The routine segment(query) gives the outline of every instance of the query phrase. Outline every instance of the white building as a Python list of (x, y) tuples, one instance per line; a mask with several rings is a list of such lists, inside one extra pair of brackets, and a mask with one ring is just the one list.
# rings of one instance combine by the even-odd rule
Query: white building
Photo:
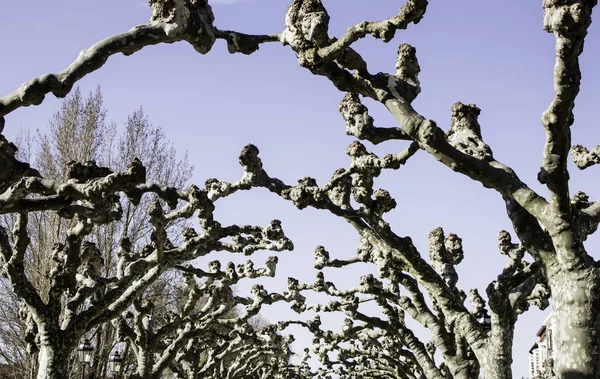
[(542, 327), (538, 331), (536, 335), (539, 339), (531, 348), (529, 351), (529, 377), (533, 378), (544, 370), (544, 363), (550, 358), (555, 359), (554, 350), (554, 339), (553, 332), (555, 329), (555, 320), (552, 313), (545, 319)]

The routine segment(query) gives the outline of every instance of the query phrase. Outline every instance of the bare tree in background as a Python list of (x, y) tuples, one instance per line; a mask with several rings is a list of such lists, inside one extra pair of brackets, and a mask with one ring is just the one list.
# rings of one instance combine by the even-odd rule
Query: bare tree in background
[[(212, 188), (225, 188), (227, 193), (255, 186), (263, 186), (303, 208), (310, 206), (328, 211), (350, 223), (362, 238), (358, 258), (377, 265), (381, 279), (388, 281), (387, 291), (393, 291), (398, 282), (410, 296), (384, 297), (387, 305), (406, 299), (405, 306), (433, 332), (433, 342), (445, 358), (452, 356), (458, 340), (472, 350), (486, 378), (510, 378), (512, 333), (518, 314), (526, 308), (521, 300), (531, 300), (542, 305), (546, 284), (551, 294), (557, 323), (554, 370), (558, 378), (596, 378), (600, 372), (600, 313), (596, 311), (600, 300), (600, 274), (597, 261), (588, 254), (583, 244), (587, 237), (596, 231), (600, 220), (600, 202), (592, 202), (582, 191), (571, 196), (567, 163), (569, 152), (580, 170), (600, 163), (600, 146), (590, 150), (580, 145), (572, 147), (571, 128), (574, 122), (573, 109), (581, 81), (578, 58), (581, 53), (596, 0), (543, 0), (543, 28), (556, 36), (556, 53), (553, 83), (554, 97), (541, 118), (546, 134), (538, 181), (548, 188), (547, 198), (531, 189), (511, 168), (498, 161), (484, 140), (478, 118), (481, 110), (473, 104), (456, 103), (451, 110), (451, 128), (445, 132), (411, 106), (421, 90), (418, 78), (420, 70), (415, 48), (405, 43), (399, 46), (395, 73), (370, 73), (366, 60), (351, 47), (356, 41), (368, 35), (389, 43), (397, 31), (417, 23), (424, 17), (428, 4), (427, 0), (408, 0), (394, 17), (381, 21), (360, 23), (350, 26), (342, 36), (334, 38), (328, 34), (329, 16), (321, 0), (293, 0), (287, 12), (284, 33), (256, 36), (217, 29), (211, 8), (206, 0), (151, 0), (152, 17), (150, 22), (99, 42), (84, 52), (63, 72), (35, 78), (0, 100), (0, 115), (4, 116), (20, 107), (41, 103), (48, 92), (65, 97), (77, 80), (102, 66), (111, 54), (131, 54), (148, 45), (188, 41), (200, 54), (208, 53), (217, 39), (227, 40), (230, 52), (253, 53), (261, 43), (278, 42), (290, 47), (298, 58), (299, 65), (324, 78), (346, 95), (340, 107), (349, 135), (376, 144), (392, 140), (409, 141), (406, 151), (377, 157), (356, 141), (347, 149), (352, 161), (350, 168), (337, 171), (325, 186), (318, 186), (314, 179), (306, 178), (293, 186), (269, 177), (263, 169), (256, 148), (250, 147), (241, 155), (246, 174), (245, 186), (228, 187), (225, 183), (211, 183)], [(382, 170), (396, 170), (419, 150), (423, 150), (442, 164), (496, 192), (506, 205), (506, 210), (520, 243), (513, 243), (508, 232), (500, 232), (500, 251), (508, 256), (509, 262), (487, 289), (491, 321), (483, 326), (464, 304), (466, 297), (456, 286), (458, 278), (453, 267), (461, 261), (456, 254), (460, 240), (435, 229), (430, 237), (430, 258), (429, 263), (408, 237), (393, 231), (383, 216), (396, 206), (387, 190), (374, 188), (374, 181)], [(3, 141), (1, 159), (6, 169), (0, 176), (0, 190), (6, 190), (19, 176), (30, 173), (27, 165), (11, 160), (11, 147)], [(398, 121), (398, 127), (376, 127), (360, 97), (372, 99), (386, 108)], [(472, 298), (478, 313), (484, 309), (483, 299), (474, 293)], [(420, 299), (425, 294), (431, 299), (432, 307)], [(526, 252), (535, 261), (531, 263), (522, 260)], [(22, 225), (14, 231), (18, 237), (23, 229)]]

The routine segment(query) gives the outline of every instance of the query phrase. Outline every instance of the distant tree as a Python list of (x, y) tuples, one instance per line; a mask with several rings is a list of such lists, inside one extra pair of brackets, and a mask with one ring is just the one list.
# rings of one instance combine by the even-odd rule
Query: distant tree
[[(335, 375), (345, 378), (359, 378), (363, 377), (384, 378), (402, 378), (413, 379), (427, 377), (423, 372), (427, 367), (422, 368), (421, 362), (414, 354), (419, 354), (419, 348), (415, 349), (416, 353), (411, 352), (411, 343), (407, 341), (406, 333), (413, 333), (401, 324), (402, 332), (398, 333), (391, 332), (391, 328), (397, 326), (398, 322), (390, 327), (385, 326), (376, 331), (370, 325), (375, 321), (384, 324), (383, 320), (373, 320), (355, 326), (353, 319), (347, 318), (340, 332), (336, 333), (321, 329), (321, 318), (317, 315), (314, 319), (306, 322), (300, 321), (290, 321), (279, 323), (279, 328), (283, 329), (292, 324), (297, 324), (306, 328), (309, 332), (314, 334), (313, 345), (313, 351), (322, 365), (312, 374), (316, 377), (323, 378), (329, 375)], [(447, 373), (442, 368), (442, 378)], [(364, 321), (365, 315), (360, 315)], [(413, 341), (417, 339), (412, 336)]]
[[(222, 363), (226, 356), (225, 352), (216, 353), (213, 349), (221, 346), (226, 351), (231, 348), (228, 335), (235, 330), (252, 330), (249, 320), (259, 312), (263, 303), (260, 299), (246, 298), (244, 302), (248, 304), (242, 312), (237, 308), (240, 298), (234, 298), (233, 287), (240, 279), (266, 276), (274, 277), (277, 257), (267, 259), (266, 268), (254, 269), (252, 262), (236, 267), (231, 263), (221, 272), (219, 260), (211, 262), (207, 271), (190, 266), (178, 267), (183, 272), (184, 282), (178, 282), (179, 290), (172, 303), (160, 305), (156, 303), (157, 297), (151, 295), (135, 300), (131, 309), (123, 313), (121, 317), (114, 320), (120, 341), (127, 341), (136, 358), (134, 378), (163, 378), (165, 370), (176, 367), (175, 372), (188, 378), (196, 378), (199, 372), (208, 371), (206, 365)], [(196, 281), (195, 276), (205, 281), (201, 284)], [(219, 360), (213, 355), (220, 355)]]

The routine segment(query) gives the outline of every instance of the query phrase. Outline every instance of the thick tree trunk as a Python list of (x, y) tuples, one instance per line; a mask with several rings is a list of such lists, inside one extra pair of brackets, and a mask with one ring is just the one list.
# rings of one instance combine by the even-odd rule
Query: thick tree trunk
[(37, 375), (37, 379), (65, 379), (69, 378), (69, 358), (71, 353), (77, 345), (78, 338), (72, 335), (67, 335), (56, 329), (51, 324), (47, 329), (43, 323), (39, 326), (40, 346), (37, 355), (38, 360), (37, 364), (38, 368)]
[(462, 338), (457, 342), (456, 349), (457, 349), (454, 356), (443, 356), (447, 371), (453, 379), (467, 379), (478, 378), (480, 373), (480, 366), (478, 361), (471, 351), (466, 349), (467, 343)]
[[(514, 334), (514, 326), (515, 320), (511, 309), (504, 308), (505, 313), (500, 313), (492, 312), (491, 317), (492, 325), (487, 338), (480, 343), (471, 346), (476, 356), (480, 366), (481, 373), (485, 379), (512, 379), (512, 345)], [(472, 379), (478, 376), (471, 376)]]
[(137, 372), (137, 377), (141, 379), (148, 379), (152, 378), (152, 361), (150, 358), (150, 354), (144, 348), (139, 348), (137, 356), (137, 365), (138, 363)]
[(588, 379), (600, 377), (600, 271), (596, 268), (588, 268), (571, 272), (561, 272), (557, 274), (550, 280), (554, 310), (555, 330), (553, 330), (555, 355), (554, 371), (558, 378), (567, 379)]
[(70, 352), (71, 349), (67, 347), (60, 347), (47, 344), (43, 344), (40, 348), (38, 355), (38, 370), (37, 379), (65, 379), (69, 377), (69, 369), (68, 365)]
[(486, 357), (480, 359), (481, 371), (485, 379), (512, 379), (512, 354), (506, 354), (503, 348), (496, 348), (496, 346), (490, 346)]
[(471, 379), (479, 377), (479, 368), (476, 363), (475, 365), (467, 361), (463, 364), (454, 366), (448, 365), (451, 374), (453, 379)]

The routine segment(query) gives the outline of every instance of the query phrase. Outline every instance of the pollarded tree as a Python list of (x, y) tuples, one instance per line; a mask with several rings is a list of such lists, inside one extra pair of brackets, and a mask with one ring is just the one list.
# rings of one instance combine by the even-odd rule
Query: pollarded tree
[[(12, 232), (0, 226), (0, 252), (4, 271), (13, 286), (13, 291), (26, 305), (36, 327), (39, 369), (38, 378), (67, 378), (69, 356), (85, 333), (119, 316), (154, 282), (168, 269), (214, 251), (225, 251), (249, 254), (262, 249), (279, 251), (292, 248), (291, 242), (285, 237), (278, 220), (263, 228), (246, 225), (223, 226), (213, 219), (214, 201), (227, 195), (226, 191), (216, 191), (211, 187), (211, 193), (193, 186), (186, 190), (146, 183), (145, 167), (136, 158), (125, 172), (113, 172), (92, 162), (71, 164), (66, 181), (47, 179), (38, 175), (14, 178), (13, 183), (0, 196), (0, 213), (5, 214), (13, 213), (17, 215)], [(157, 196), (148, 211), (152, 228), (151, 239), (142, 246), (136, 248), (125, 235), (121, 241), (116, 272), (112, 274), (103, 270), (101, 251), (89, 236), (95, 226), (118, 221), (123, 215), (121, 204), (122, 193), (135, 204), (144, 196), (152, 195)], [(71, 220), (65, 239), (53, 247), (52, 255), (55, 265), (49, 274), (50, 284), (46, 301), (28, 278), (24, 265), (25, 256), (30, 243), (27, 226), (30, 212), (55, 212), (62, 218)], [(174, 245), (166, 235), (169, 222), (179, 219), (187, 219), (196, 216), (202, 233), (187, 228), (179, 245)], [(13, 153), (9, 168), (20, 166)], [(173, 210), (166, 212), (159, 198)], [(3, 152), (10, 157), (11, 152)], [(179, 202), (184, 204), (177, 208)]]
[[(71, 162), (94, 161), (115, 171), (125, 170), (129, 162), (138, 157), (146, 162), (147, 180), (155, 184), (182, 188), (189, 179), (192, 170), (186, 158), (177, 159), (177, 154), (171, 143), (167, 141), (161, 128), (151, 124), (141, 107), (129, 116), (122, 133), (118, 133), (115, 124), (106, 122), (107, 112), (103, 104), (102, 94), (99, 87), (85, 98), (78, 89), (62, 102), (61, 108), (50, 120), (47, 132), (38, 131), (37, 137), (21, 138), (21, 142), (27, 150), (29, 157), (22, 157), (32, 160), (42, 176), (48, 179), (66, 180)], [(25, 261), (25, 269), (29, 278), (46, 302), (50, 283), (48, 276), (54, 265), (51, 252), (54, 245), (64, 239), (72, 221), (50, 212), (37, 212), (31, 214), (28, 225), (30, 242)], [(122, 202), (124, 216), (119, 221), (101, 225), (96, 225), (90, 235), (100, 250), (104, 273), (114, 275), (116, 268), (119, 239), (125, 234), (136, 247), (148, 241), (151, 230), (148, 216), (145, 212), (153, 199), (146, 195), (136, 206), (124, 198)], [(94, 355), (92, 372), (100, 376), (106, 365), (110, 351), (113, 331), (106, 324), (94, 333)], [(9, 357), (8, 361), (19, 363), (13, 367), (34, 365), (35, 355), (25, 354), (24, 342), (15, 352), (21, 359)], [(20, 334), (25, 335), (25, 325), (17, 320), (2, 320), (21, 327)], [(168, 232), (177, 235), (183, 225), (171, 224)], [(17, 314), (21, 303), (12, 302), (12, 308)], [(4, 218), (6, 226), (15, 219), (9, 215)], [(7, 293), (5, 299), (13, 299)]]
[[(328, 36), (329, 16), (321, 0), (294, 0), (286, 15), (286, 29), (279, 35), (252, 36), (216, 28), (214, 16), (206, 0), (151, 0), (152, 21), (100, 42), (83, 52), (71, 66), (59, 74), (48, 74), (25, 83), (16, 91), (0, 100), (0, 115), (6, 115), (19, 107), (40, 103), (48, 92), (64, 97), (78, 79), (102, 66), (110, 55), (118, 53), (131, 54), (145, 46), (186, 40), (200, 53), (208, 53), (216, 39), (225, 39), (231, 52), (253, 53), (263, 42), (280, 42), (292, 48), (301, 66), (331, 82), (341, 92), (348, 93), (341, 106), (349, 134), (376, 144), (392, 140), (411, 141), (410, 147), (405, 152), (378, 159), (357, 143), (350, 148), (354, 167), (335, 174), (329, 185), (319, 188), (313, 180), (303, 180), (297, 187), (264, 180), (262, 168), (255, 165), (249, 174), (258, 186), (261, 181), (270, 189), (304, 207), (309, 205), (323, 208), (323, 203), (332, 203), (342, 210), (333, 213), (348, 220), (358, 231), (364, 244), (369, 243), (377, 251), (372, 256), (374, 262), (401, 261), (403, 270), (421, 286), (436, 305), (437, 316), (470, 345), (487, 377), (510, 377), (509, 358), (503, 351), (493, 355), (484, 352), (498, 348), (482, 337), (510, 336), (514, 314), (494, 310), (495, 292), (506, 293), (512, 286), (490, 286), (491, 330), (480, 330), (452, 290), (453, 279), (444, 278), (444, 271), (453, 261), (427, 262), (408, 237), (395, 234), (381, 216), (395, 206), (387, 191), (373, 189), (373, 179), (381, 169), (396, 169), (418, 150), (422, 150), (449, 168), (497, 192), (505, 203), (508, 216), (523, 248), (536, 262), (527, 270), (522, 262), (511, 268), (513, 275), (523, 268), (528, 281), (539, 269), (550, 289), (557, 319), (555, 372), (562, 378), (593, 378), (600, 372), (599, 313), (594, 311), (600, 297), (598, 263), (586, 252), (583, 242), (596, 230), (600, 220), (600, 202), (590, 202), (584, 193), (570, 194), (567, 161), (570, 152), (579, 168), (586, 168), (600, 162), (599, 148), (572, 147), (571, 127), (574, 122), (573, 110), (581, 79), (578, 60), (597, 0), (543, 0), (543, 27), (557, 37), (554, 79), (554, 98), (542, 117), (546, 138), (538, 180), (549, 189), (548, 199), (534, 191), (509, 167), (498, 161), (484, 139), (477, 118), (481, 110), (472, 104), (455, 103), (451, 111), (452, 128), (445, 131), (416, 111), (411, 105), (421, 90), (418, 79), (420, 70), (415, 47), (400, 44), (395, 73), (370, 73), (366, 61), (351, 47), (356, 41), (368, 35), (389, 42), (398, 30), (420, 22), (429, 4), (426, 0), (408, 0), (394, 17), (379, 22), (362, 22), (352, 26), (339, 38)], [(390, 111), (400, 125), (390, 128), (376, 127), (360, 96), (374, 100)], [(2, 178), (18, 175), (27, 167), (10, 162)], [(350, 192), (355, 196), (356, 204), (349, 203)]]
[[(274, 378), (308, 378), (309, 376), (290, 375), (290, 371), (294, 371), (295, 365), (290, 363), (292, 352), (290, 344), (294, 341), (293, 335), (280, 335), (273, 324), (256, 331), (250, 324), (237, 323), (229, 330), (214, 331), (208, 333), (206, 342), (200, 341), (198, 346), (186, 351), (186, 354), (180, 356), (173, 369), (182, 378), (190, 379), (199, 377), (237, 379)], [(206, 346), (202, 352), (201, 368), (197, 366), (199, 362), (193, 362), (193, 358), (199, 351), (201, 346)]]
[[(350, 318), (346, 318), (340, 332), (335, 332), (321, 329), (321, 318), (317, 315), (313, 320), (305, 321), (288, 321), (279, 323), (278, 327), (283, 329), (293, 324), (301, 325), (314, 335), (313, 342), (313, 351), (322, 365), (317, 370), (319, 376), (334, 374), (344, 378), (377, 377), (394, 379), (399, 378), (413, 379), (418, 378), (436, 377), (445, 378), (443, 370), (437, 370), (431, 358), (430, 372), (432, 367), (435, 374), (426, 375), (422, 372), (427, 369), (422, 367), (414, 353), (405, 345), (406, 339), (405, 333), (407, 329), (402, 320), (398, 319), (401, 314), (389, 318), (394, 320), (390, 322), (374, 317), (369, 317), (354, 310), (354, 317), (367, 322), (356, 323)], [(349, 302), (343, 306), (338, 306), (330, 303), (329, 307), (319, 307), (322, 311), (329, 312), (333, 309), (345, 308), (350, 311)], [(405, 332), (396, 333), (392, 330), (396, 327), (400, 327)], [(346, 300), (352, 296), (345, 295)], [(368, 301), (364, 299), (355, 303)], [(376, 329), (378, 324), (382, 329)], [(424, 351), (420, 354), (428, 354)]]
[[(262, 303), (247, 299), (248, 306), (242, 313), (236, 308), (240, 303), (234, 296), (232, 287), (241, 279), (248, 278), (271, 277), (275, 276), (276, 257), (269, 257), (266, 268), (254, 269), (252, 261), (236, 268), (232, 263), (228, 264), (225, 271), (221, 271), (219, 261), (210, 262), (208, 271), (188, 266), (178, 268), (184, 270), (185, 288), (184, 294), (180, 291), (182, 298), (175, 298), (172, 307), (159, 307), (151, 296), (134, 300), (132, 309), (123, 313), (122, 317), (114, 320), (121, 340), (127, 340), (136, 358), (136, 376), (143, 379), (163, 377), (163, 371), (187, 357), (191, 361), (184, 367), (188, 378), (194, 378), (203, 367), (199, 364), (205, 360), (202, 354), (206, 354), (216, 344), (226, 344), (227, 338), (223, 340), (215, 339), (213, 335), (229, 331), (241, 325), (248, 325), (248, 320), (260, 310)], [(197, 283), (195, 276), (204, 281), (201, 285)]]
[[(420, 92), (418, 76), (420, 70), (415, 48), (406, 44), (400, 44), (395, 74), (370, 74), (364, 60), (350, 47), (355, 41), (369, 34), (388, 42), (397, 30), (420, 21), (427, 8), (427, 1), (408, 1), (395, 17), (379, 22), (356, 24), (337, 40), (328, 36), (328, 14), (320, 1), (297, 0), (288, 10), (283, 38), (295, 51), (300, 64), (316, 75), (326, 77), (341, 91), (350, 93), (339, 107), (348, 125), (347, 134), (376, 143), (391, 140), (413, 141), (402, 161), (418, 148), (430, 154), (442, 164), (496, 191), (506, 204), (507, 213), (521, 242), (543, 272), (549, 286), (557, 319), (555, 371), (559, 377), (592, 378), (600, 372), (598, 313), (594, 311), (599, 295), (600, 274), (595, 260), (587, 253), (583, 244), (588, 235), (595, 231), (600, 220), (600, 205), (587, 201), (587, 196), (579, 193), (571, 200), (568, 182), (567, 162), (570, 150), (578, 167), (585, 168), (598, 162), (597, 147), (591, 153), (579, 145), (572, 148), (570, 128), (574, 121), (573, 108), (581, 80), (578, 61), (596, 1), (576, 0), (562, 1), (544, 0), (544, 29), (556, 36), (556, 57), (554, 76), (554, 98), (541, 118), (547, 135), (538, 180), (548, 188), (549, 200), (528, 187), (511, 168), (496, 160), (490, 148), (483, 140), (482, 129), (477, 120), (480, 110), (473, 104), (456, 103), (452, 108), (452, 126), (446, 132), (417, 112), (411, 104)], [(503, 354), (488, 356), (476, 353), (480, 339), (469, 340), (474, 336), (469, 325), (470, 321), (455, 310), (444, 286), (425, 263), (409, 238), (396, 235), (381, 218), (382, 213), (389, 210), (391, 201), (384, 190), (373, 191), (372, 182), (360, 182), (360, 169), (370, 165), (367, 151), (358, 151), (357, 161), (362, 155), (365, 161), (357, 166), (358, 175), (351, 171), (353, 192), (366, 216), (361, 216), (359, 233), (383, 250), (388, 249), (404, 263), (406, 271), (421, 284), (475, 351), (487, 377), (508, 377), (508, 362), (496, 362), (507, 357)], [(399, 123), (399, 128), (376, 128), (357, 95), (373, 99), (387, 108)], [(497, 313), (492, 309), (492, 335), (510, 333), (504, 313)], [(383, 168), (397, 168), (398, 154), (383, 158)], [(490, 296), (500, 289), (492, 286)]]
[[(381, 279), (370, 276), (363, 277), (358, 287), (339, 291), (332, 282), (325, 281), (323, 273), (319, 273), (314, 284), (299, 284), (295, 278), (289, 278), (288, 290), (280, 300), (294, 302), (292, 309), (301, 312), (308, 310), (320, 312), (342, 311), (352, 318), (393, 334), (410, 350), (425, 377), (441, 379), (443, 370), (456, 378), (472, 378), (481, 369), (486, 377), (509, 378), (511, 373), (513, 331), (518, 316), (533, 304), (545, 309), (549, 293), (538, 263), (528, 263), (523, 260), (526, 249), (512, 242), (508, 232), (501, 232), (498, 245), (501, 253), (508, 256), (508, 262), (500, 274), (487, 288), (490, 303), (491, 319), (488, 324), (478, 321), (485, 304), (477, 292), (472, 292), (473, 312), (464, 305), (466, 294), (457, 287), (458, 276), (454, 266), (460, 263), (464, 254), (461, 239), (452, 233), (446, 236), (440, 227), (430, 233), (430, 264), (425, 260), (409, 237), (397, 237), (382, 217), (397, 205), (386, 190), (373, 190), (374, 180), (383, 169), (396, 169), (415, 152), (413, 145), (402, 153), (381, 159), (371, 153), (359, 142), (354, 141), (346, 151), (352, 159), (351, 168), (337, 170), (325, 186), (319, 187), (313, 178), (302, 178), (295, 187), (268, 175), (254, 145), (247, 145), (240, 156), (251, 185), (264, 187), (291, 202), (301, 210), (309, 206), (327, 211), (344, 219), (357, 230), (361, 238), (356, 257), (346, 260), (331, 259), (328, 252), (321, 246), (315, 250), (315, 268), (340, 267), (363, 262), (374, 264)], [(405, 313), (428, 329), (432, 336), (431, 343), (442, 355), (446, 369), (436, 366), (433, 355), (404, 323), (404, 317), (398, 318), (399, 313)], [(358, 310), (358, 294), (369, 296), (368, 300), (377, 303), (386, 318), (382, 319), (364, 314)], [(325, 305), (307, 305), (301, 292), (308, 289), (342, 299)], [(215, 181), (210, 188), (231, 188), (229, 192), (248, 188)], [(420, 287), (424, 288), (432, 303), (428, 304)], [(352, 195), (357, 206), (351, 204)]]

